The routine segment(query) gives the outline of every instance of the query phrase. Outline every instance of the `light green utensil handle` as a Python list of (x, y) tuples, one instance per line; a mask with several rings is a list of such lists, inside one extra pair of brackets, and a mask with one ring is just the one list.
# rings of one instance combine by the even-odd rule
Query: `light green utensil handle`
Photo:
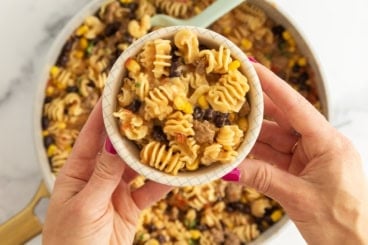
[(246, 0), (216, 0), (215, 2), (208, 7), (202, 12), (198, 15), (188, 20), (188, 24), (194, 26), (205, 28), (209, 26), (225, 14), (232, 10), (234, 8), (238, 5), (245, 1)]

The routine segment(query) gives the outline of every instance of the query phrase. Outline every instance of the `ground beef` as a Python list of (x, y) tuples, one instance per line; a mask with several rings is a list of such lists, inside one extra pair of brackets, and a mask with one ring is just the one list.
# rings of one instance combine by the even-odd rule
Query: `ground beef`
[(226, 237), (224, 245), (241, 245), (241, 241), (239, 237), (234, 234), (230, 232), (226, 232)]
[(226, 197), (229, 202), (235, 202), (240, 201), (243, 188), (242, 186), (237, 184), (229, 183), (230, 184), (226, 187), (225, 192)]
[(206, 120), (202, 122), (195, 120), (194, 119), (193, 127), (195, 131), (195, 140), (200, 144), (211, 144), (214, 142), (214, 138), (216, 133), (216, 127), (212, 124), (207, 121)]
[(239, 112), (239, 117), (243, 117), (247, 116), (250, 112), (250, 106), (247, 100), (246, 100)]
[(225, 241), (224, 232), (222, 229), (218, 229), (215, 228), (211, 229), (211, 232), (210, 230), (213, 240), (213, 242), (216, 244), (221, 244)]

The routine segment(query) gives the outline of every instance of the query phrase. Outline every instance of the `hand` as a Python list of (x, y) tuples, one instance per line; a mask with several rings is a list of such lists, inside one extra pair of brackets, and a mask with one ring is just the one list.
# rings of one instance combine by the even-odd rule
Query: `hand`
[(144, 186), (134, 191), (130, 189), (129, 182), (135, 178), (137, 174), (133, 170), (129, 169), (117, 155), (108, 138), (103, 147), (106, 136), (103, 124), (101, 108), (101, 102), (99, 102), (94, 109), (78, 138), (71, 154), (64, 167), (57, 178), (47, 214), (43, 232), (43, 244), (89, 244), (132, 244), (134, 237), (140, 211), (162, 198), (171, 188), (167, 186), (148, 181)]
[(330, 125), (320, 113), (298, 93), (274, 74), (263, 66), (255, 63), (254, 65), (260, 78), (264, 92), (265, 102), (265, 114), (274, 120), (273, 121), (265, 120), (258, 140), (252, 152), (255, 159), (247, 159), (239, 166), (240, 174), (240, 182), (259, 191), (279, 202), (289, 216), (294, 222), (308, 244), (368, 244), (367, 228), (368, 224), (368, 185), (364, 175), (361, 159), (351, 142)]

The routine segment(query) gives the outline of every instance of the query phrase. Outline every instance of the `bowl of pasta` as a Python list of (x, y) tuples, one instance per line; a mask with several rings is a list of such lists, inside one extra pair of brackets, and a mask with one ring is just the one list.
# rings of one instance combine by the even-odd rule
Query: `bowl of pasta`
[(164, 184), (176, 186), (192, 186), (207, 183), (223, 176), (237, 166), (247, 156), (255, 142), (261, 128), (263, 117), (263, 98), (260, 83), (254, 68), (243, 51), (222, 35), (206, 29), (189, 26), (175, 26), (158, 29), (140, 38), (124, 51), (113, 66), (106, 81), (102, 102), (105, 127), (112, 143), (120, 156), (132, 168), (144, 177)]
[[(74, 143), (89, 114), (103, 92), (107, 76), (118, 57), (139, 38), (158, 29), (149, 26), (149, 18), (159, 12), (177, 18), (189, 18), (199, 13), (215, 0), (90, 0), (86, 6), (77, 13), (59, 33), (53, 44), (45, 61), (45, 65), (40, 68), (39, 84), (35, 98), (34, 125), (35, 144), (41, 170), (43, 174), (43, 182), (30, 205), (17, 218), (17, 222), (9, 222), (10, 231), (15, 231), (19, 235), (11, 237), (18, 240), (13, 244), (24, 244), (34, 235), (41, 232), (42, 225), (34, 215), (35, 206), (40, 199), (53, 189), (56, 177), (69, 156)], [(276, 242), (280, 230), (284, 229), (288, 219), (280, 205), (272, 199), (246, 187), (220, 180), (201, 185), (175, 188), (163, 199), (142, 212), (133, 244), (260, 244)], [(209, 29), (226, 37), (248, 55), (255, 57), (258, 62), (266, 66), (286, 81), (309, 101), (329, 119), (329, 106), (325, 79), (317, 57), (301, 30), (283, 10), (268, 0), (247, 0), (211, 25)], [(131, 189), (139, 188), (146, 180), (140, 176), (131, 183)], [(119, 118), (115, 117), (113, 122), (118, 126)], [(136, 146), (129, 144), (132, 149), (138, 151)], [(30, 220), (34, 222), (32, 226), (28, 225)], [(138, 88), (145, 88), (137, 83)]]

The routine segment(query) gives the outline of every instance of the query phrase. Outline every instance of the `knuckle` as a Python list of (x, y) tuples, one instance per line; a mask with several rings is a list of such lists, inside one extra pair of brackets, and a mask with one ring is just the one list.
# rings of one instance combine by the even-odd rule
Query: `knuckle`
[(105, 160), (99, 159), (95, 167), (95, 175), (99, 178), (103, 180), (109, 180), (113, 178), (114, 178), (115, 174), (114, 170), (111, 167), (109, 162)]
[(252, 183), (253, 181), (252, 185), (256, 190), (264, 194), (268, 193), (268, 192), (270, 188), (272, 177), (272, 170), (271, 172), (268, 165), (261, 165), (256, 172), (256, 173), (253, 178)]

